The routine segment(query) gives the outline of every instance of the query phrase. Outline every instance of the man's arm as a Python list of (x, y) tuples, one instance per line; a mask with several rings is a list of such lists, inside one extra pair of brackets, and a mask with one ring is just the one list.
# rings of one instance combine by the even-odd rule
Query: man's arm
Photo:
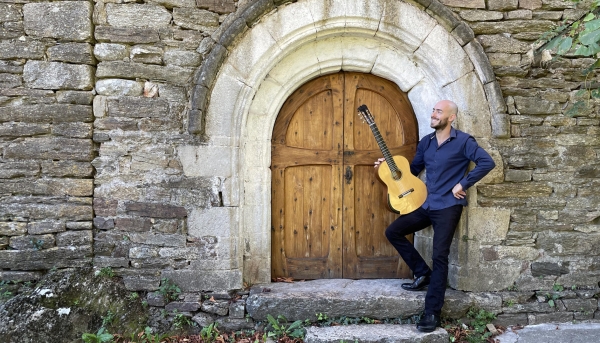
[(473, 137), (469, 137), (465, 143), (464, 150), (465, 157), (476, 164), (475, 168), (469, 172), (467, 174), (459, 183), (463, 192), (479, 181), (495, 167), (495, 163), (489, 154), (484, 149), (479, 146)]
[(425, 149), (424, 139), (422, 139), (418, 144), (416, 153), (411, 163), (410, 164), (410, 169), (411, 173), (415, 176), (418, 176), (420, 173), (425, 167), (424, 156)]

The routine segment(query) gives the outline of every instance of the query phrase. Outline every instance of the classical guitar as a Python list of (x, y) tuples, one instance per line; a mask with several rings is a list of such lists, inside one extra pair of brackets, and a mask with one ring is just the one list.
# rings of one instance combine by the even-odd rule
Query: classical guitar
[(358, 113), (362, 120), (368, 124), (372, 131), (385, 159), (380, 165), (377, 171), (377, 177), (386, 187), (386, 194), (387, 206), (390, 211), (403, 215), (411, 212), (419, 208), (425, 202), (427, 195), (427, 190), (425, 184), (411, 173), (409, 163), (405, 157), (399, 155), (392, 156), (379, 131), (372, 115), (366, 105), (362, 104), (358, 109)]

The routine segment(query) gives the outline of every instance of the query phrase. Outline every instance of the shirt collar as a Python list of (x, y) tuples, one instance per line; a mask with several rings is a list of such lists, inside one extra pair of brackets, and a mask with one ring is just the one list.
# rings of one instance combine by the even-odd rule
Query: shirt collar
[[(456, 138), (457, 134), (457, 130), (453, 127), (451, 125), (450, 139), (455, 138)], [(430, 134), (430, 140), (431, 140), (436, 137), (435, 135), (435, 131)]]

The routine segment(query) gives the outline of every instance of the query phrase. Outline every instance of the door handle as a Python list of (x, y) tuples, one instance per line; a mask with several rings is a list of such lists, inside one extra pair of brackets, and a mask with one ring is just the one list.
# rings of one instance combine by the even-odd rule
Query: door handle
[(344, 177), (346, 181), (347, 184), (350, 184), (353, 176), (352, 168), (349, 166), (347, 166), (346, 171)]

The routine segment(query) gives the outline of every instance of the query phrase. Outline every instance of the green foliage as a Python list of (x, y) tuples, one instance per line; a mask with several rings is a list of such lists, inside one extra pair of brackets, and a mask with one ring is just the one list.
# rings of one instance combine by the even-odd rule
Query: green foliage
[(43, 248), (44, 241), (40, 239), (34, 240), (35, 239), (31, 239), (30, 241), (33, 245), (35, 250), (42, 250)]
[(132, 292), (128, 295), (128, 299), (133, 301), (139, 299), (139, 294), (136, 292)]
[(490, 332), (486, 332), (486, 326), (494, 320), (496, 319), (496, 315), (483, 309), (470, 309), (467, 314), (467, 317), (471, 319), (471, 326), (473, 327), (473, 331), (467, 336), (467, 340), (469, 343), (476, 342), (485, 342), (492, 335)]
[(553, 294), (551, 295), (547, 293), (546, 296), (546, 298), (550, 307), (554, 307), (556, 306), (555, 301), (560, 298), (560, 295), (558, 294)]
[(106, 315), (107, 316), (102, 317), (102, 327), (105, 327), (112, 324), (114, 322), (115, 318), (115, 314), (111, 311), (109, 310)]
[(162, 277), (160, 286), (158, 290), (158, 293), (162, 295), (166, 301), (169, 301), (176, 300), (181, 292), (181, 290), (177, 285), (167, 278), (163, 278)]
[(8, 283), (8, 281), (0, 281), (0, 300), (3, 300), (11, 298), (13, 295), (13, 293), (7, 289)]
[(83, 333), (82, 338), (83, 342), (88, 343), (99, 343), (112, 342), (114, 337), (113, 335), (107, 332), (106, 331), (104, 327), (101, 327), (96, 334), (90, 333)]
[[(596, 58), (595, 62), (582, 71), (588, 77), (593, 76), (593, 72), (600, 67), (600, 0), (592, 0), (590, 4), (590, 10), (578, 20), (571, 23), (566, 21), (552, 30), (543, 34), (538, 41), (545, 42), (540, 49), (543, 50), (553, 51), (558, 56), (570, 55)], [(573, 103), (573, 105), (564, 113), (569, 116), (575, 116), (584, 112), (587, 108), (585, 99), (576, 99)], [(600, 99), (600, 89), (590, 89), (586, 82), (586, 88), (583, 90), (588, 99), (596, 98)], [(585, 0), (570, 0), (577, 3)]]
[(174, 314), (173, 323), (173, 327), (178, 330), (180, 330), (184, 328), (189, 326), (193, 326), (195, 323), (188, 317), (183, 314), (179, 313), (178, 314), (176, 310), (173, 314)]
[(111, 267), (102, 267), (97, 273), (98, 276), (111, 278), (115, 276), (115, 274)]
[(275, 319), (272, 315), (268, 314), (267, 319), (271, 327), (271, 330), (267, 332), (267, 335), (270, 339), (274, 337), (278, 339), (283, 337), (298, 338), (303, 339), (305, 332), (303, 326), (303, 322), (299, 320), (296, 321), (287, 326), (287, 320), (284, 316), (280, 315)]
[(211, 343), (215, 341), (220, 334), (217, 328), (217, 323), (213, 323), (206, 327), (203, 327), (200, 333), (201, 339), (202, 337), (203, 342), (207, 343)]

